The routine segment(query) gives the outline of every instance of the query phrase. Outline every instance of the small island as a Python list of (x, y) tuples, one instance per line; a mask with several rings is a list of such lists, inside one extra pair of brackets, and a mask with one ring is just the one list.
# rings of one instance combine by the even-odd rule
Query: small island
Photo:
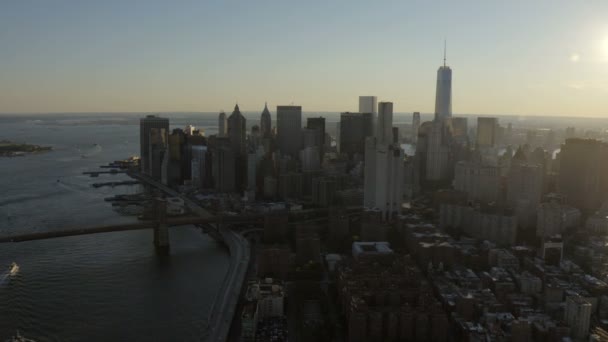
[(23, 143), (17, 143), (6, 140), (0, 140), (0, 157), (10, 157), (23, 156), (27, 154), (30, 154), (46, 152), (52, 150), (52, 147), (27, 144)]

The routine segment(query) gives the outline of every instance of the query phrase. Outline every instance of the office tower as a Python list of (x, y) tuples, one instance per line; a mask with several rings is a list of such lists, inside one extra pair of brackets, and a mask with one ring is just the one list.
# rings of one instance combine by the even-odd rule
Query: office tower
[(519, 148), (512, 159), (507, 179), (507, 203), (510, 207), (514, 208), (518, 219), (518, 224), (522, 227), (527, 228), (533, 226), (536, 222), (536, 211), (542, 197), (544, 180), (543, 167), (537, 164), (531, 164), (525, 156), (523, 150)]
[(206, 182), (207, 156), (207, 146), (197, 145), (192, 146), (192, 158), (191, 165), (192, 185), (197, 188), (203, 188)]
[(167, 137), (169, 130), (169, 121), (167, 118), (163, 118), (153, 115), (149, 115), (144, 118), (140, 118), (140, 166), (141, 172), (146, 174), (151, 175), (150, 168), (150, 133), (152, 129), (163, 129), (165, 137), (164, 140), (167, 141)]
[(455, 164), (455, 172), (453, 185), (455, 190), (464, 191), (467, 195), (467, 199), (487, 203), (494, 202), (498, 199), (499, 191), (501, 184), (501, 180), (500, 167), (485, 165), (480, 162), (475, 162), (461, 161)]
[(263, 146), (258, 146), (257, 149), (253, 149), (249, 151), (247, 158), (247, 196), (250, 201), (254, 201), (256, 197), (256, 193), (258, 192), (258, 179), (259, 177), (258, 172), (260, 163), (263, 159), (265, 154)]
[(277, 106), (277, 146), (282, 155), (287, 155), (293, 158), (298, 158), (302, 142), (301, 133), (302, 135), (302, 106)]
[(466, 145), (468, 142), (468, 122), (467, 118), (459, 117), (452, 117), (451, 120), (452, 134), (452, 138), (455, 143), (462, 145)]
[(447, 182), (451, 179), (450, 158), (450, 148), (451, 136), (450, 127), (445, 120), (436, 120), (438, 121), (431, 122), (426, 133), (426, 146), (427, 150), (426, 163), (426, 173), (425, 177), (426, 181), (437, 183)]
[(233, 151), (235, 160), (235, 183), (236, 189), (239, 193), (245, 189), (246, 175), (246, 120), (241, 113), (237, 104), (233, 112), (229, 117), (227, 121), (228, 125), (228, 135), (231, 147)]
[(582, 297), (578, 295), (572, 295), (567, 298), (565, 312), (565, 321), (571, 330), (571, 337), (577, 340), (583, 340), (587, 338), (589, 334), (590, 321), (592, 310), (592, 304)]
[(347, 154), (351, 158), (356, 154), (364, 155), (365, 139), (368, 135), (369, 123), (371, 117), (369, 113), (364, 114), (360, 113), (354, 113), (347, 112), (341, 113), (340, 120), (340, 126), (339, 149), (340, 153)]
[(265, 106), (263, 111), (261, 115), (260, 124), (260, 131), (262, 138), (268, 138), (272, 136), (272, 125), (271, 116), (267, 106), (267, 103), (265, 103)]
[(149, 168), (146, 173), (154, 179), (163, 182), (163, 184), (167, 184), (166, 172), (168, 165), (168, 154), (167, 152), (168, 138), (166, 129), (162, 128), (151, 128), (149, 131)]
[(393, 144), (392, 129), (392, 114), (393, 105), (389, 102), (381, 102), (378, 106), (378, 122), (376, 126), (376, 135), (372, 137), (367, 137), (365, 144), (365, 153), (364, 206), (368, 208), (378, 209), (382, 214), (384, 220), (390, 219), (394, 214), (400, 212), (403, 194), (403, 189), (404, 173), (403, 152), (398, 145)]
[(303, 128), (302, 131), (302, 143), (301, 148), (311, 147), (318, 146), (317, 143), (317, 131), (313, 129)]
[(251, 130), (248, 142), (248, 149), (252, 149), (250, 148), (256, 149), (261, 143), (262, 142), (261, 137), (260, 127), (257, 125), (251, 126)]
[(214, 186), (217, 191), (223, 193), (233, 192), (237, 191), (235, 182), (236, 178), (235, 168), (236, 162), (236, 157), (229, 138), (227, 137), (222, 137), (216, 139), (212, 148), (212, 174)]
[(185, 151), (186, 133), (180, 129), (174, 129), (172, 133), (168, 137), (168, 142), (169, 162), (167, 168), (167, 185), (173, 186), (182, 184), (184, 179), (182, 177), (184, 173), (182, 170), (183, 161), (182, 161), (185, 156)]
[(412, 118), (412, 141), (415, 142), (417, 141), (419, 129), (421, 123), (420, 112), (414, 112)]
[(374, 114), (374, 118), (377, 113), (378, 104), (377, 103), (377, 97), (375, 96), (359, 96), (359, 112), (362, 113), (370, 113)]
[(227, 120), (227, 134), (230, 140), (231, 145), (235, 153), (240, 154), (244, 154), (246, 150), (246, 120), (241, 113), (237, 104), (234, 109), (234, 110)]
[(224, 111), (221, 111), (219, 115), (218, 122), (218, 135), (219, 137), (223, 137), (227, 135), (228, 124), (227, 123), (227, 117)]
[(188, 124), (190, 125), (187, 125), (184, 131), (186, 135), (194, 135), (194, 133), (196, 130), (195, 126)]
[(477, 117), (477, 131), (476, 144), (477, 148), (495, 147), (497, 142), (498, 128), (498, 118), (482, 117)]
[(325, 151), (325, 117), (320, 117), (316, 118), (307, 118), (307, 128), (312, 129), (316, 131), (316, 146), (319, 146), (319, 150), (321, 159), (322, 159)]
[(321, 168), (321, 164), (319, 150), (319, 146), (309, 146), (311, 147), (306, 147), (300, 151), (300, 160), (302, 167), (302, 171), (306, 173), (306, 172), (310, 172), (319, 171)]
[(301, 146), (302, 112), (301, 106), (277, 106), (277, 139), (278, 149), (282, 155), (288, 155), (294, 158), (298, 158)]
[(439, 67), (437, 74), (436, 96), (435, 109), (435, 120), (443, 120), (452, 117), (452, 113), (451, 94), (452, 96), (451, 88), (452, 72), (450, 68), (446, 64), (446, 60), (445, 49), (444, 52), (444, 65)]
[(376, 124), (376, 129), (375, 136), (379, 144), (388, 144), (392, 143), (393, 139), (392, 134), (393, 106), (392, 102), (380, 102), (378, 106), (378, 118)]
[(584, 215), (589, 215), (595, 212), (607, 198), (608, 190), (608, 144), (597, 140), (590, 139), (570, 138), (562, 146), (559, 155), (560, 164), (559, 165), (558, 188), (559, 192), (567, 197), (569, 204), (581, 210)]

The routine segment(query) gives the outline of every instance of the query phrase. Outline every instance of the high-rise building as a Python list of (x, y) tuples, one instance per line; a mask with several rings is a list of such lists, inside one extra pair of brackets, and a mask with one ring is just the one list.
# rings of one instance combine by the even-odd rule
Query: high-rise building
[(354, 113), (346, 112), (341, 114), (340, 119), (340, 129), (339, 148), (340, 152), (348, 155), (352, 158), (356, 154), (364, 155), (365, 139), (370, 134), (369, 130), (372, 119), (371, 113)]
[(307, 118), (307, 129), (312, 129), (316, 131), (316, 144), (319, 148), (321, 160), (323, 156), (325, 151), (325, 117), (319, 117), (317, 118)]
[(227, 131), (231, 146), (235, 153), (240, 154), (245, 154), (246, 148), (246, 120), (241, 113), (238, 104), (236, 104), (234, 110), (227, 120)]
[(378, 105), (378, 118), (376, 124), (376, 131), (375, 136), (379, 144), (389, 144), (393, 142), (393, 132), (392, 128), (393, 112), (393, 102), (380, 102)]
[(446, 182), (450, 180), (452, 170), (450, 167), (451, 138), (450, 127), (446, 120), (436, 120), (431, 122), (426, 136), (426, 145), (427, 149), (426, 162), (426, 169), (425, 180), (431, 182)]
[(377, 97), (375, 96), (359, 96), (359, 112), (362, 113), (368, 113), (377, 114), (377, 107), (378, 109), (377, 101)]
[(180, 129), (174, 129), (172, 133), (168, 137), (168, 147), (169, 159), (167, 169), (167, 177), (166, 184), (172, 186), (182, 184), (184, 179), (182, 178), (184, 173), (182, 170), (183, 160), (185, 149), (186, 133)]
[(570, 138), (562, 146), (559, 155), (560, 164), (559, 165), (558, 188), (559, 192), (565, 195), (569, 204), (581, 210), (584, 215), (588, 215), (595, 212), (607, 198), (608, 190), (608, 144), (597, 140), (590, 139)]
[(192, 155), (191, 168), (192, 182), (193, 186), (198, 188), (202, 188), (206, 181), (207, 155), (207, 146), (196, 145), (192, 147)]
[(222, 138), (217, 138), (212, 149), (212, 173), (213, 181), (216, 191), (224, 193), (233, 192), (237, 190), (235, 182), (236, 178), (235, 170), (236, 160), (235, 154), (228, 137), (224, 137)]
[(523, 150), (518, 149), (512, 160), (507, 179), (507, 204), (515, 209), (519, 225), (526, 228), (533, 226), (536, 222), (537, 207), (542, 198), (543, 192), (544, 176), (542, 166), (529, 163), (523, 154)]
[(466, 145), (468, 141), (468, 122), (467, 118), (461, 117), (452, 117), (451, 121), (452, 133), (452, 138), (455, 143), (462, 145)]
[(414, 112), (412, 118), (412, 139), (415, 143), (417, 141), (419, 128), (421, 123), (420, 112)]
[(392, 215), (400, 212), (403, 197), (404, 165), (403, 159), (404, 155), (402, 150), (397, 144), (393, 144), (392, 115), (393, 104), (390, 102), (381, 102), (378, 106), (378, 110), (379, 114), (376, 126), (376, 135), (373, 137), (367, 137), (365, 145), (364, 200), (364, 206), (373, 209), (378, 209), (382, 214), (383, 219), (389, 219)]
[(444, 53), (444, 65), (439, 67), (437, 74), (436, 96), (435, 109), (435, 119), (443, 120), (452, 116), (452, 109), (451, 98), (452, 94), (451, 89), (452, 72), (449, 66), (446, 65), (445, 50)]
[(234, 109), (233, 113), (229, 117), (227, 121), (228, 125), (228, 135), (235, 160), (234, 170), (236, 191), (240, 192), (245, 189), (247, 164), (246, 163), (246, 120), (241, 113), (237, 104)]
[(498, 129), (499, 127), (497, 118), (485, 117), (477, 117), (477, 131), (476, 144), (477, 148), (495, 147), (497, 142)]
[[(168, 140), (169, 126), (169, 119), (160, 117), (153, 115), (149, 115), (140, 119), (140, 155), (141, 159), (140, 162), (141, 172), (152, 176), (151, 165), (151, 133), (152, 129), (161, 130), (154, 133), (156, 140), (160, 140), (160, 144), (165, 144), (165, 148)], [(159, 174), (160, 170), (158, 170)]]
[(592, 310), (592, 304), (579, 295), (575, 295), (573, 296), (569, 296), (566, 301), (565, 316), (565, 321), (571, 330), (571, 336), (577, 340), (582, 340), (587, 338), (589, 334), (590, 321)]
[(281, 154), (290, 156), (293, 158), (298, 158), (301, 147), (302, 111), (302, 107), (290, 105), (291, 106), (277, 106), (277, 139), (278, 149)]
[(272, 133), (272, 126), (271, 115), (269, 111), (266, 103), (263, 111), (261, 115), (260, 124), (260, 131), (262, 138), (267, 138), (271, 137)]
[(481, 202), (488, 203), (497, 201), (500, 188), (501, 177), (500, 172), (500, 168), (496, 166), (485, 165), (479, 162), (461, 161), (455, 164), (454, 189), (465, 192), (468, 199)]
[(219, 137), (223, 137), (227, 135), (228, 124), (227, 123), (227, 117), (224, 111), (219, 112), (218, 123), (218, 135)]

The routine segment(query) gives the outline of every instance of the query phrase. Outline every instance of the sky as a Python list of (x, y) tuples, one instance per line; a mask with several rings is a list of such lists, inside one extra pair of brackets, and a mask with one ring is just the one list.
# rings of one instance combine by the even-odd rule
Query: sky
[(92, 0), (2, 0), (0, 4), (0, 113), (206, 111), (231, 110), (237, 101), (241, 109), (261, 112), (266, 101), (271, 109), (282, 104), (302, 105), (304, 111), (357, 111), (358, 95), (376, 95), (380, 101), (392, 101), (396, 112), (434, 112), (436, 70), (443, 62), (444, 38), (447, 42), (447, 63), (453, 70), (453, 113), (458, 114), (483, 114), (608, 116), (608, 0), (419, 1), (291, 0), (220, 1)]

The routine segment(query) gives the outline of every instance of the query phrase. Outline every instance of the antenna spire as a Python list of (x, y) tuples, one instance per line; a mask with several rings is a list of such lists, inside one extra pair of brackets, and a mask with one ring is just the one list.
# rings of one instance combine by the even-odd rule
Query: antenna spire
[(446, 65), (446, 57), (447, 45), (447, 41), (448, 40), (444, 39), (444, 60), (443, 58), (444, 64), (444, 68)]

